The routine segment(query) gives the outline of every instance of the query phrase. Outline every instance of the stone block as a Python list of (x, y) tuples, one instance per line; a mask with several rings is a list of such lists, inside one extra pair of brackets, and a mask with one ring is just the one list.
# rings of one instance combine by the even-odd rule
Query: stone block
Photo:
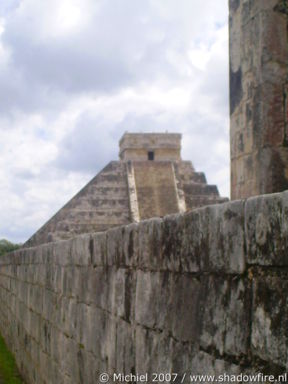
[(116, 359), (117, 351), (116, 346), (117, 328), (117, 324), (116, 320), (110, 317), (107, 317), (103, 345), (102, 352), (101, 356), (102, 360), (106, 360), (108, 373), (111, 372), (115, 372), (116, 370)]
[[(238, 375), (242, 372), (243, 368), (238, 365), (229, 362), (219, 358), (214, 357), (214, 356), (202, 351), (200, 351), (192, 357), (189, 373), (189, 379), (186, 383), (196, 381), (191, 379), (192, 376), (193, 379), (193, 375), (207, 375), (214, 376), (218, 379), (217, 375), (225, 375), (223, 374), (232, 375)], [(212, 382), (208, 378), (202, 382), (206, 383)], [(225, 382), (225, 380), (222, 381)]]
[(144, 374), (148, 373), (150, 381), (152, 381), (152, 373), (170, 372), (172, 364), (172, 339), (166, 336), (167, 334), (154, 331), (142, 328), (141, 326), (136, 326), (136, 344), (135, 369), (138, 374)]
[(172, 355), (171, 361), (172, 359), (171, 373), (177, 374), (177, 379), (173, 382), (178, 383), (184, 382), (185, 383), (191, 382), (187, 376), (187, 380), (185, 380), (185, 374), (187, 375), (191, 372), (191, 363), (194, 356), (199, 353), (199, 345), (192, 343), (183, 343), (172, 339), (171, 347)]
[(57, 310), (55, 313), (55, 324), (57, 324), (63, 333), (68, 337), (78, 340), (81, 338), (77, 336), (79, 332), (78, 329), (78, 307), (77, 302), (75, 299), (63, 297), (59, 297), (57, 301)]
[(139, 223), (139, 253), (138, 268), (147, 268), (155, 270), (163, 269), (162, 244), (162, 234), (163, 236), (162, 227), (163, 220), (156, 218), (154, 219), (147, 220)]
[[(45, 285), (46, 275), (46, 268), (45, 264), (38, 264), (34, 266), (34, 272), (35, 274), (34, 279), (34, 283), (39, 286), (43, 286), (42, 287)], [(17, 270), (17, 277), (19, 278), (21, 271), (21, 267), (18, 267)]]
[(117, 337), (116, 346), (117, 350), (116, 357), (116, 372), (121, 373), (128, 374), (132, 373), (135, 368), (135, 331), (131, 324), (124, 321), (120, 319), (117, 323)]
[(62, 274), (61, 279), (62, 291), (65, 296), (70, 297), (75, 297), (75, 293), (77, 292), (77, 289), (75, 289), (75, 273), (76, 267), (72, 265), (70, 265), (62, 268)]
[(106, 232), (107, 238), (107, 264), (108, 266), (119, 265), (123, 265), (124, 263), (123, 252), (123, 237), (124, 227), (118, 227), (110, 229)]
[(123, 318), (127, 321), (130, 321), (131, 313), (132, 308), (130, 307), (133, 302), (132, 281), (132, 273), (125, 269), (117, 269), (114, 274), (113, 279), (113, 290), (112, 309), (112, 313), (119, 317)]
[(81, 315), (78, 311), (80, 322), (79, 320), (77, 325), (80, 329), (80, 335), (79, 344), (87, 351), (92, 353), (100, 358), (102, 350), (104, 344), (106, 328), (106, 322), (107, 314), (100, 309), (90, 306), (80, 306)]
[(53, 252), (55, 263), (56, 263), (63, 266), (71, 265), (72, 263), (71, 242), (70, 240), (62, 240), (64, 241), (60, 241), (50, 244), (46, 245), (49, 247), (53, 247)]
[(245, 225), (247, 248), (247, 259), (249, 264), (280, 266), (284, 266), (288, 265), (287, 249), (288, 245), (288, 192), (285, 192), (276, 194), (259, 196), (248, 199), (245, 206)]
[[(172, 279), (170, 291), (171, 292), (170, 303), (168, 310), (170, 313), (172, 334), (175, 339), (184, 342), (188, 342), (196, 343), (199, 338), (201, 322), (201, 313), (203, 302), (202, 293), (202, 289), (200, 281), (190, 275), (175, 274)], [(159, 292), (161, 296), (165, 285)], [(165, 328), (169, 328), (168, 324)]]
[(46, 320), (50, 321), (54, 320), (55, 316), (55, 312), (57, 309), (57, 296), (54, 292), (47, 290), (46, 289), (43, 293), (43, 306), (42, 315)]
[(74, 266), (72, 273), (73, 278), (71, 290), (71, 296), (76, 298), (79, 302), (86, 302), (87, 295), (89, 283), (89, 276), (90, 268), (85, 266)]
[(279, 276), (260, 276), (253, 281), (253, 304), (252, 327), (252, 353), (263, 360), (279, 365), (283, 367), (287, 367), (288, 361), (287, 351), (288, 335), (288, 330), (287, 326), (288, 322), (288, 278)]
[[(162, 250), (163, 260), (163, 268), (173, 271), (187, 270), (191, 265), (193, 270), (198, 270), (195, 262), (194, 255), (185, 247), (188, 236), (186, 236), (186, 220), (188, 216), (178, 215), (168, 215), (163, 220)], [(186, 264), (189, 259), (189, 265)], [(196, 232), (198, 227), (195, 227)]]
[(100, 308), (107, 309), (111, 309), (111, 303), (108, 302), (109, 294), (109, 288), (111, 291), (110, 282), (110, 276), (113, 270), (109, 267), (103, 267), (99, 267), (89, 268), (88, 273), (87, 280), (88, 287), (87, 289), (85, 303), (92, 304)]
[(150, 328), (163, 329), (168, 327), (169, 319), (171, 311), (170, 302), (170, 294), (171, 274), (168, 272), (147, 272), (137, 271), (136, 282), (136, 292), (135, 315), (135, 322)]
[(72, 377), (77, 384), (78, 380), (78, 375), (77, 356), (78, 344), (72, 339), (68, 337), (62, 333), (60, 333), (59, 338), (60, 354), (60, 358), (59, 362), (61, 370), (65, 376), (66, 375)]
[(90, 241), (90, 251), (92, 259), (92, 265), (95, 266), (103, 266), (107, 264), (107, 242), (106, 244), (107, 239), (106, 232), (98, 232), (100, 233), (91, 234)]
[(90, 237), (89, 233), (84, 235), (79, 235), (71, 239), (71, 256), (73, 265), (86, 266), (91, 264), (92, 260), (90, 248)]
[(138, 265), (139, 251), (139, 226), (136, 224), (130, 224), (125, 227), (123, 237), (123, 256), (125, 261), (125, 265), (130, 267), (134, 267)]
[[(214, 348), (222, 355), (226, 353), (230, 355), (237, 356), (247, 354), (248, 349), (251, 306), (251, 294), (248, 281), (240, 278), (236, 279), (226, 278), (225, 280), (221, 277), (212, 276), (206, 279), (206, 292), (204, 292), (205, 300), (202, 305), (204, 309), (202, 319), (197, 319), (202, 322), (202, 329), (200, 339), (201, 346), (205, 349)], [(199, 317), (202, 315), (199, 312)]]
[(51, 359), (60, 363), (61, 355), (61, 336), (62, 338), (61, 331), (57, 328), (59, 327), (55, 327), (51, 328)]
[(46, 320), (41, 320), (40, 329), (40, 342), (41, 348), (46, 354), (50, 355), (51, 351), (51, 331), (52, 325)]
[(29, 334), (29, 336), (33, 338), (38, 343), (40, 342), (41, 328), (41, 320), (40, 315), (35, 313), (31, 311), (29, 311), (29, 324), (27, 330), (27, 331)]
[(203, 208), (199, 210), (200, 216), (200, 228), (201, 232), (200, 237), (201, 240), (199, 249), (200, 257), (200, 266), (202, 271), (222, 271), (228, 273), (241, 273), (245, 270), (244, 237), (244, 201), (236, 201), (218, 205), (210, 206)]

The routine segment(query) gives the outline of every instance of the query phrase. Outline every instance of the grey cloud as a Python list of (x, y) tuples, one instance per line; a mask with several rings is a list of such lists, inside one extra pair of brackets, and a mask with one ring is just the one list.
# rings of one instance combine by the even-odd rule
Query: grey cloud
[[(92, 23), (79, 33), (68, 38), (48, 39), (44, 41), (35, 40), (33, 28), (29, 29), (29, 21), (22, 18), (11, 19), (6, 28), (3, 38), (4, 44), (12, 48), (12, 58), (14, 67), (18, 69), (29, 84), (38, 83), (61, 89), (65, 92), (77, 92), (86, 91), (105, 92), (131, 85), (147, 77), (151, 78), (160, 72), (170, 71), (174, 70), (167, 61), (165, 54), (168, 41), (158, 40), (154, 41), (153, 32), (153, 22), (148, 24), (141, 21), (149, 11), (148, 2), (138, 3), (126, 0), (126, 6), (119, 2), (105, 2), (100, 14), (95, 17)], [(161, 29), (164, 37), (168, 33), (163, 24)], [(158, 21), (161, 26), (161, 20)]]
[[(56, 92), (70, 93), (89, 92), (103, 93), (115, 91), (122, 87), (128, 87), (134, 85), (138, 82), (153, 82), (160, 77), (175, 81), (181, 78), (179, 69), (169, 61), (168, 52), (173, 51), (184, 58), (184, 53), (189, 41), (187, 34), (181, 24), (181, 20), (161, 16), (149, 1), (137, 2), (131, 0), (119, 1), (102, 1), (99, 13), (91, 11), (93, 16), (91, 23), (78, 33), (68, 37), (50, 38), (43, 40), (37, 38), (37, 25), (35, 18), (41, 20), (41, 14), (23, 15), (17, 13), (13, 14), (8, 18), (6, 28), (2, 38), (5, 46), (10, 47), (12, 63), (6, 78), (0, 77), (1, 89), (5, 88), (6, 106), (13, 105), (18, 102), (20, 108), (32, 108), (43, 107), (49, 103), (49, 99), (54, 99)], [(12, 80), (10, 87), (6, 79)], [(43, 94), (43, 87), (46, 91), (47, 97)], [(191, 22), (195, 19), (191, 13)], [(14, 99), (8, 95), (15, 95)], [(182, 5), (188, 2), (182, 1)]]
[(87, 172), (96, 173), (107, 164), (111, 160), (117, 160), (118, 156), (118, 140), (117, 135), (113, 135), (113, 131), (111, 134), (111, 126), (106, 122), (88, 113), (83, 113), (78, 119), (73, 131), (68, 134), (61, 142), (59, 146), (59, 154), (55, 162), (55, 166), (66, 170), (70, 170), (78, 172)]

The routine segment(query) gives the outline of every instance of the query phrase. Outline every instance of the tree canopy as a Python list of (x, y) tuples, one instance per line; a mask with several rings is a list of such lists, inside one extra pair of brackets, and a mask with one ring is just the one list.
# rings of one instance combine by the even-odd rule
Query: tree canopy
[(21, 247), (21, 244), (16, 244), (9, 241), (5, 239), (1, 239), (0, 242), (0, 256), (1, 256), (7, 253), (15, 250)]

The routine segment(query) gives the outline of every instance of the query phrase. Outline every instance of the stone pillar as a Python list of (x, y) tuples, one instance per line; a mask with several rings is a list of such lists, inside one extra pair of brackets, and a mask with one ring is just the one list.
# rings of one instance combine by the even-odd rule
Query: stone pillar
[(288, 189), (288, 140), (287, 135), (288, 113), (288, 4), (288, 0), (229, 0), (230, 18), (230, 126), (231, 160), (231, 199), (244, 198), (255, 195), (278, 192)]

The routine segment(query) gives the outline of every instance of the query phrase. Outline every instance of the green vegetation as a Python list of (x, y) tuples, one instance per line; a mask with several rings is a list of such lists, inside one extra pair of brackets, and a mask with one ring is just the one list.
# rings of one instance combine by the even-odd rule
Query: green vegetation
[(5, 239), (1, 239), (0, 242), (0, 256), (4, 255), (4, 254), (15, 250), (21, 247), (21, 244), (15, 244)]
[(22, 380), (20, 375), (17, 369), (15, 361), (13, 356), (7, 348), (5, 344), (4, 340), (0, 334), (0, 383), (11, 384), (24, 384), (24, 381)]

